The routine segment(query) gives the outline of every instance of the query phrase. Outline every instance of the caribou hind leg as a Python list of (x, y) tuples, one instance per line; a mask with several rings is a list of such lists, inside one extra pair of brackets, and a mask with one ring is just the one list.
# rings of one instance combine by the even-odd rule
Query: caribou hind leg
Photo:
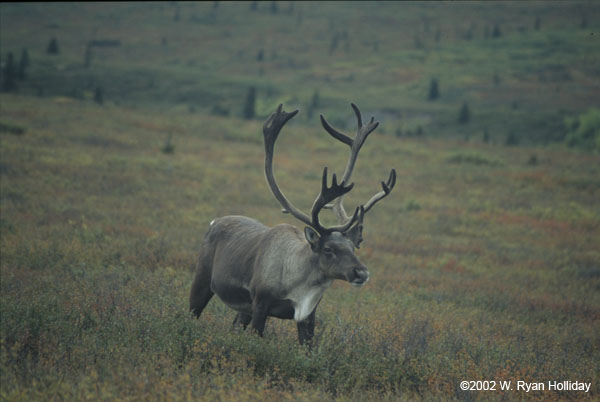
[(211, 288), (212, 266), (212, 254), (210, 245), (207, 238), (201, 248), (200, 256), (198, 262), (197, 272), (192, 285), (189, 301), (190, 303), (190, 311), (198, 318), (214, 294)]
[(210, 288), (210, 280), (203, 283), (202, 279), (197, 275), (192, 286), (192, 290), (190, 296), (190, 311), (198, 318), (214, 294)]
[(236, 316), (233, 322), (234, 327), (238, 326), (242, 326), (244, 330), (245, 330), (252, 319), (251, 315), (239, 312)]

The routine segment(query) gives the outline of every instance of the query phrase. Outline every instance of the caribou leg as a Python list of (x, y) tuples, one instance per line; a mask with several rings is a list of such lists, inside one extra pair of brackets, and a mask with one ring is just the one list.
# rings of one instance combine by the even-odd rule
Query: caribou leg
[(196, 318), (198, 318), (214, 294), (210, 287), (212, 272), (212, 257), (210, 249), (205, 239), (205, 242), (201, 248), (200, 256), (198, 262), (197, 271), (192, 286), (189, 299), (190, 305), (190, 311), (192, 311)]
[[(202, 312), (214, 294), (210, 288), (210, 286), (205, 284), (198, 280), (195, 280), (192, 286), (192, 291), (190, 297), (190, 310), (192, 311), (196, 318), (199, 318)], [(198, 279), (198, 276), (195, 278)]]
[(297, 323), (298, 337), (300, 345), (306, 344), (308, 347), (312, 347), (312, 339), (314, 335), (315, 319), (316, 307), (311, 314), (304, 320)]
[(263, 337), (264, 328), (267, 320), (270, 304), (268, 299), (263, 299), (256, 297), (253, 304), (252, 324), (252, 328), (257, 332), (259, 336)]
[(234, 320), (233, 325), (235, 327), (239, 325), (243, 327), (244, 331), (246, 329), (248, 324), (250, 323), (252, 319), (251, 315), (239, 312), (236, 316)]

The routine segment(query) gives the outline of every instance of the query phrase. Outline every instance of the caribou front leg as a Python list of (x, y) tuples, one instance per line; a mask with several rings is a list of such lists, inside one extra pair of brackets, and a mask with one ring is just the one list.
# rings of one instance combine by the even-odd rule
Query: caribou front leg
[(256, 297), (253, 303), (252, 323), (252, 328), (257, 332), (260, 337), (263, 337), (264, 328), (267, 320), (270, 303), (269, 299), (267, 298)]
[(312, 339), (314, 335), (316, 307), (311, 314), (304, 320), (297, 323), (298, 337), (300, 345), (306, 344), (309, 348), (312, 347)]

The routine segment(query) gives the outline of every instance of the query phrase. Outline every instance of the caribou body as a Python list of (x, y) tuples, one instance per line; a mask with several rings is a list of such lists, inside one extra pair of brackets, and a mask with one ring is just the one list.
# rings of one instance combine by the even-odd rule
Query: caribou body
[[(223, 302), (238, 312), (234, 322), (246, 328), (249, 323), (262, 337), (266, 321), (269, 316), (297, 321), (299, 343), (310, 342), (314, 333), (315, 311), (324, 293), (334, 279), (346, 280), (355, 286), (363, 286), (369, 279), (368, 269), (359, 260), (355, 253), (362, 240), (363, 218), (374, 204), (389, 194), (395, 183), (395, 169), (391, 171), (386, 183), (382, 182), (382, 190), (373, 196), (367, 203), (356, 208), (352, 216), (347, 216), (342, 203), (342, 197), (352, 189), (353, 184), (346, 186), (351, 176), (358, 153), (366, 138), (379, 124), (372, 119), (364, 126), (359, 109), (352, 103), (359, 125), (354, 139), (336, 130), (321, 116), (322, 125), (330, 135), (350, 146), (351, 153), (341, 182), (338, 186), (336, 175), (332, 176), (332, 184), (328, 187), (327, 168), (323, 170), (321, 191), (313, 205), (310, 217), (301, 212), (288, 201), (279, 188), (275, 180), (272, 169), (274, 145), (281, 129), (298, 111), (288, 113), (282, 110), (282, 105), (266, 120), (263, 130), (265, 145), (265, 174), (271, 190), (285, 211), (307, 225), (303, 231), (291, 225), (285, 224), (268, 227), (253, 219), (242, 216), (229, 216), (213, 219), (201, 247), (197, 271), (190, 294), (190, 309), (197, 318), (215, 293)], [(324, 208), (333, 208), (340, 225), (326, 228), (319, 221), (319, 212)]]

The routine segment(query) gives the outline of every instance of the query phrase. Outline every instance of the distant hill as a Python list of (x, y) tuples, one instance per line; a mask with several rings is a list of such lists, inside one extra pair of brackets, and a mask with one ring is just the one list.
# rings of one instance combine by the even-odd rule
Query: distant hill
[[(105, 102), (139, 107), (188, 109), (192, 112), (241, 115), (249, 87), (257, 88), (256, 116), (263, 119), (280, 101), (307, 110), (317, 90), (320, 102), (318, 112), (326, 112), (332, 122), (343, 128), (353, 120), (348, 100), (355, 100), (365, 112), (386, 121), (386, 133), (401, 136), (447, 136), (482, 141), (486, 132), (489, 142), (545, 143), (565, 140), (568, 130), (564, 122), (586, 113), (589, 107), (600, 104), (600, 49), (598, 45), (600, 6), (594, 2), (450, 3), (336, 2), (304, 3), (282, 2), (191, 2), (147, 3), (1, 4), (0, 40), (3, 64), (11, 51), (16, 63), (23, 49), (27, 49), (30, 60), (26, 79), (17, 83), (19, 92), (39, 96), (65, 96), (90, 101), (96, 88), (102, 88)], [(467, 124), (458, 124), (458, 114), (462, 104), (467, 102), (471, 115)], [(439, 97), (428, 101), (429, 86), (434, 78), (439, 84)], [(60, 50), (55, 54), (48, 54), (48, 44), (54, 37)]]

